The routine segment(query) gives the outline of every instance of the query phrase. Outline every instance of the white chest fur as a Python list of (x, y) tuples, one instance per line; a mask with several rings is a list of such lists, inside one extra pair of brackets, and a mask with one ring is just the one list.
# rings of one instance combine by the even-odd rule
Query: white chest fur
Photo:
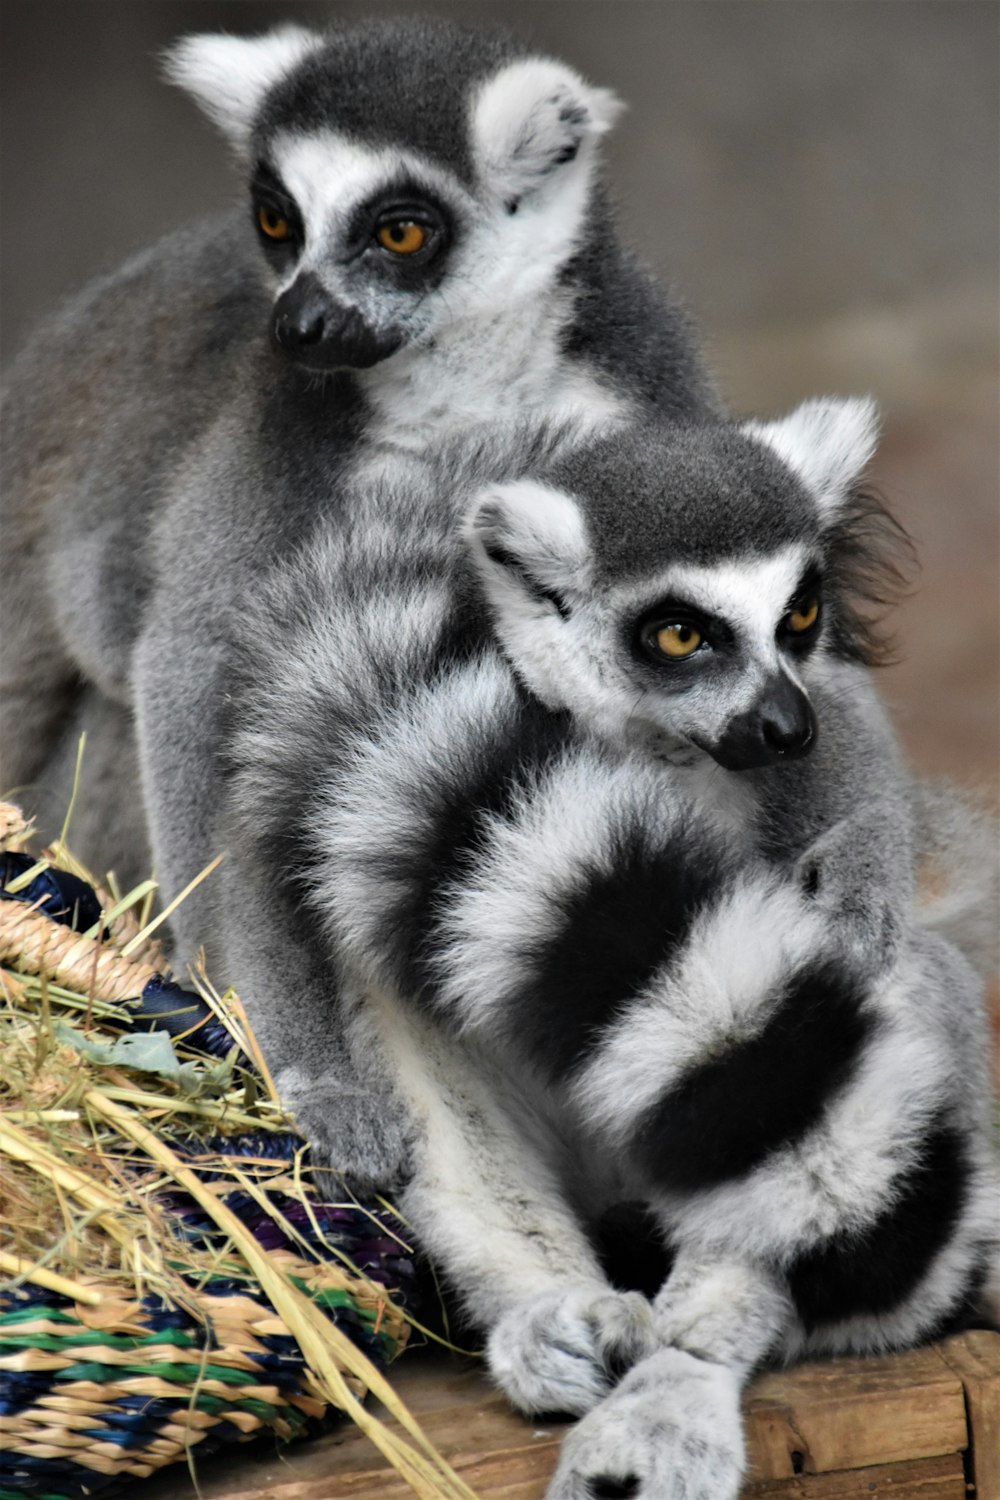
[(576, 439), (625, 417), (629, 402), (600, 383), (586, 367), (566, 357), (560, 339), (570, 316), (567, 293), (527, 301), (514, 318), (509, 307), (497, 308), (493, 316), (461, 319), (427, 344), (408, 347), (358, 378), (373, 412), (367, 430), (362, 468), (389, 450), (402, 450), (415, 455), (467, 436), (474, 442), (488, 428), (524, 422), (532, 428), (550, 423), (572, 428)]

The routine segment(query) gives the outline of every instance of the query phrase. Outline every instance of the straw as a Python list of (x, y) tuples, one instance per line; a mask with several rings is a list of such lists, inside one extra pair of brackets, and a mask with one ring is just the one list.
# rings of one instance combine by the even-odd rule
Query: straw
[[(0, 1291), (0, 1436), (12, 1473), (30, 1476), (31, 1493), (81, 1496), (117, 1479), (137, 1477), (265, 1428), (290, 1439), (327, 1408), (342, 1411), (361, 1428), (422, 1500), (475, 1500), (474, 1494), (435, 1449), (366, 1350), (384, 1361), (405, 1346), (408, 1317), (386, 1288), (410, 1263), (390, 1205), (325, 1204), (303, 1174), (303, 1144), (282, 1109), (245, 1011), (234, 994), (218, 995), (203, 972), (195, 979), (228, 1062), (204, 1054), (206, 1029), (196, 1022), (191, 1038), (130, 1032), (130, 1001), (163, 971), (153, 934), (172, 909), (136, 922), (135, 909), (153, 894), (150, 881), (122, 897), (112, 883), (98, 924), (76, 934), (35, 907), (29, 881), (20, 876), (22, 898), (0, 900), (0, 1268), (9, 1281)], [(17, 809), (0, 803), (0, 847), (26, 844), (32, 831)], [(83, 871), (61, 840), (36, 864), (48, 871)], [(390, 1420), (380, 1420), (361, 1403), (367, 1391), (382, 1401)], [(14, 1403), (4, 1405), (3, 1390), (13, 1381)], [(216, 860), (187, 889), (211, 875)], [(172, 1066), (159, 1066), (165, 1044)]]

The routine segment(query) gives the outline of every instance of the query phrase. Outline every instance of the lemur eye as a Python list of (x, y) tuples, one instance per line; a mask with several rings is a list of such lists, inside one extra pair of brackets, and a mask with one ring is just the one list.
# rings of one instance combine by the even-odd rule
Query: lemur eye
[(400, 220), (383, 223), (377, 230), (376, 236), (379, 243), (383, 248), (399, 255), (411, 255), (423, 248), (428, 236), (426, 228), (413, 220)]
[(257, 218), (258, 224), (262, 232), (269, 238), (276, 241), (285, 241), (292, 237), (291, 227), (287, 219), (266, 205), (261, 205), (258, 209)]
[(657, 628), (653, 637), (657, 649), (664, 655), (673, 659), (683, 658), (691, 655), (699, 646), (703, 639), (699, 631), (688, 623), (674, 623)]
[(785, 621), (788, 629), (794, 633), (801, 634), (811, 629), (816, 623), (819, 617), (820, 609), (820, 602), (818, 596), (812, 596), (803, 600), (787, 614)]

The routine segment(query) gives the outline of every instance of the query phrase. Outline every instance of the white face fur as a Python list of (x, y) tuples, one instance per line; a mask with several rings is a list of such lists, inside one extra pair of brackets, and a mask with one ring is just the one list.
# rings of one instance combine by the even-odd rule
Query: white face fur
[[(611, 126), (621, 107), (609, 92), (589, 86), (571, 68), (545, 58), (513, 60), (469, 93), (468, 140), (475, 171), (471, 185), (437, 163), (399, 147), (369, 145), (331, 130), (283, 129), (266, 141), (267, 178), (253, 186), (264, 248), (272, 264), (276, 293), (289, 298), (306, 277), (313, 294), (360, 316), (376, 338), (378, 357), (421, 341), (468, 337), (469, 326), (510, 319), (513, 310), (550, 297), (559, 269), (574, 252), (584, 224), (598, 139)], [(192, 94), (246, 158), (257, 116), (268, 91), (324, 40), (293, 26), (253, 39), (196, 35), (177, 44), (167, 59), (168, 76)], [(347, 354), (342, 365), (364, 365)]]
[[(529, 480), (493, 488), (475, 499), (464, 532), (504, 649), (523, 680), (549, 707), (568, 710), (602, 738), (622, 748), (638, 748), (676, 764), (703, 763), (706, 753), (730, 769), (745, 769), (809, 751), (815, 730), (808, 685), (828, 658), (824, 638), (822, 537), (872, 453), (876, 418), (870, 401), (809, 401), (782, 422), (746, 425), (744, 435), (770, 447), (815, 500), (815, 535), (762, 549), (732, 550), (719, 523), (717, 560), (693, 562), (665, 556), (661, 567), (608, 579), (593, 552), (584, 504), (566, 492)], [(647, 517), (655, 525), (656, 506), (670, 503), (651, 497)]]

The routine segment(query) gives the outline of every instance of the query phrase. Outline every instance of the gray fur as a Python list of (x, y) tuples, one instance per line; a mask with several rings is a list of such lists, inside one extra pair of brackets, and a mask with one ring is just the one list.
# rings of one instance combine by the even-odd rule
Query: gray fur
[[(732, 774), (704, 752), (682, 765), (600, 732), (560, 703), (545, 711), (518, 683), (532, 670), (485, 628), (468, 530), (450, 532), (488, 461), (510, 475), (511, 459), (493, 453), (452, 492), (447, 454), (423, 517), (380, 484), (350, 489), (349, 524), (316, 536), (299, 559), (272, 574), (240, 628), (227, 811), (233, 881), (284, 854), (316, 916), (298, 943), (326, 955), (318, 969), (350, 1015), (355, 1052), (391, 1075), (410, 1122), (413, 1169), (402, 1206), (486, 1337), (493, 1377), (523, 1410), (579, 1413), (551, 1487), (552, 1500), (584, 1495), (597, 1478), (636, 1479), (643, 1500), (672, 1491), (688, 1500), (735, 1498), (743, 1472), (739, 1390), (764, 1359), (905, 1347), (944, 1328), (997, 1280), (1000, 1243), (982, 988), (957, 950), (924, 927), (914, 896), (912, 795), (889, 727), (862, 668), (842, 651), (832, 624), (797, 668), (821, 726), (815, 751), (791, 764)], [(648, 1113), (708, 1067), (762, 1036), (801, 974), (825, 976), (864, 1020), (864, 1037), (814, 1114), (745, 1167), (690, 1185), (643, 1147)], [(626, 890), (636, 861), (708, 882), (702, 905), (676, 947), (651, 964), (639, 990), (610, 991), (604, 1012), (583, 994), (559, 998), (560, 934), (587, 890)], [(962, 1191), (925, 1212), (926, 1255), (909, 1264), (901, 1248), (896, 1295), (854, 1286), (858, 1305), (822, 1317), (809, 1313), (800, 1282), (810, 1258), (864, 1243), (911, 1188), (942, 1138), (951, 1144)], [(711, 511), (722, 579), (784, 547), (767, 508), (757, 536), (745, 537), (746, 505), (729, 533), (714, 476), (724, 453), (734, 495), (752, 495), (763, 474), (753, 439), (711, 427), (684, 436), (711, 479), (688, 507)], [(673, 1273), (649, 1304), (610, 1285), (589, 1244), (588, 1229), (607, 1204), (641, 1196), (679, 1255)], [(599, 559), (600, 597), (628, 602), (635, 576), (599, 552), (616, 496), (675, 435), (642, 429), (593, 448), (603, 482), (568, 496)], [(271, 1052), (298, 1093), (304, 1125), (323, 1129), (322, 1078), (307, 1066), (310, 1039), (327, 1038), (323, 1001), (297, 987), (280, 1008), (259, 1008)], [(836, 507), (802, 489), (793, 469), (766, 468), (766, 486), (785, 485), (796, 540), (818, 545), (836, 529)], [(654, 484), (646, 495), (643, 578), (673, 560), (673, 496)], [(649, 946), (649, 924), (637, 900), (634, 915), (615, 907), (625, 946)], [(602, 963), (597, 905), (575, 938), (585, 945), (582, 976)], [(745, 1135), (769, 1101), (744, 1099), (734, 1130)], [(567, 472), (556, 451), (530, 481), (551, 486)], [(590, 605), (578, 576), (569, 619)], [(275, 990), (258, 967), (256, 993)]]
[[(482, 483), (531, 464), (534, 435), (550, 421), (568, 438), (625, 419), (633, 408), (654, 404), (693, 416), (718, 409), (685, 318), (619, 247), (596, 173), (596, 140), (610, 119), (609, 100), (557, 63), (538, 64), (584, 102), (566, 114), (578, 136), (571, 161), (536, 110), (501, 161), (486, 159), (471, 135), (484, 81), (525, 58), (524, 49), (457, 28), (393, 24), (332, 31), (323, 43), (286, 31), (253, 47), (228, 37), (216, 72), (211, 40), (175, 52), (175, 73), (223, 123), (253, 177), (262, 158), (283, 169), (302, 144), (361, 162), (350, 192), (363, 195), (366, 149), (375, 150), (377, 183), (418, 176), (454, 214), (454, 235), (439, 283), (418, 296), (388, 280), (378, 254), (347, 261), (338, 251), (352, 215), (332, 198), (307, 253), (329, 290), (402, 330), (410, 341), (372, 368), (317, 374), (289, 359), (270, 339), (271, 302), (297, 271), (286, 255), (261, 254), (253, 222), (234, 214), (171, 237), (86, 291), (42, 329), (8, 374), (3, 530), (12, 585), (2, 592), (3, 784), (68, 790), (66, 743), (78, 724), (89, 729), (88, 777), (114, 785), (127, 822), (81, 817), (79, 855), (95, 868), (122, 867), (148, 845), (165, 901), (178, 894), (229, 840), (221, 822), (223, 725), (233, 688), (228, 647), (264, 573), (302, 546), (314, 528), (342, 519), (346, 476), (368, 473), (395, 481), (403, 509), (414, 486), (426, 486), (426, 457), (457, 436), (473, 458), (494, 427), (520, 431), (516, 463), (481, 468)], [(245, 886), (201, 885), (172, 918), (173, 960), (181, 972), (205, 946), (215, 977), (259, 998), (265, 1041), (293, 992), (275, 958), (292, 943), (278, 916), (262, 913), (260, 934), (228, 925), (262, 883), (259, 871), (245, 871)], [(343, 1160), (381, 1178), (404, 1158), (387, 1082), (383, 1095), (368, 1087), (337, 1122), (325, 1102), (306, 1116), (324, 1141), (352, 1125)], [(291, 1102), (321, 1098), (331, 1077), (351, 1089), (365, 1059), (348, 1062), (338, 1001), (324, 999), (325, 1058), (306, 1040)], [(514, 214), (498, 194), (514, 174), (524, 197)], [(437, 116), (424, 90), (434, 83), (450, 101)], [(147, 833), (122, 848), (138, 816)]]
[[(12, 589), (4, 591), (5, 779), (42, 779), (66, 760), (76, 718), (94, 703), (99, 778), (127, 765), (133, 715), (152, 853), (168, 897), (223, 846), (226, 872), (176, 923), (181, 959), (207, 939), (214, 973), (237, 980), (281, 1087), (322, 1158), (363, 1186), (404, 1180), (404, 1207), (489, 1336), (496, 1379), (523, 1408), (594, 1406), (570, 1438), (552, 1496), (581, 1495), (590, 1479), (628, 1462), (651, 1498), (669, 1469), (680, 1496), (735, 1495), (742, 1463), (737, 1400), (745, 1375), (770, 1352), (897, 1347), (955, 1314), (982, 1269), (997, 1277), (980, 993), (963, 959), (913, 915), (910, 794), (890, 732), (851, 644), (851, 611), (794, 670), (777, 635), (791, 598), (767, 596), (727, 678), (735, 697), (699, 693), (696, 725), (679, 711), (683, 695), (647, 690), (644, 708), (602, 715), (598, 684), (632, 669), (607, 632), (631, 618), (653, 576), (678, 563), (732, 577), (800, 548), (829, 563), (846, 480), (865, 460), (809, 418), (775, 436), (726, 426), (678, 311), (662, 302), (617, 246), (600, 184), (581, 174), (607, 102), (530, 114), (498, 162), (469, 133), (463, 106), (519, 48), (450, 31), (371, 27), (320, 43), (285, 34), (259, 99), (228, 98), (218, 115), (242, 154), (308, 175), (329, 148), (364, 174), (369, 145), (453, 207), (455, 254), (517, 270), (524, 224), (545, 228), (546, 195), (576, 181), (578, 220), (530, 264), (546, 274), (520, 301), (494, 287), (492, 309), (464, 274), (448, 321), (447, 268), (421, 301), (337, 258), (347, 207), (326, 203), (333, 241), (309, 245), (309, 274), (403, 345), (369, 370), (314, 375), (291, 364), (267, 341), (268, 306), (298, 273), (286, 259), (261, 263), (235, 217), (172, 239), (79, 298), (14, 365), (7, 408)], [(624, 1078), (647, 1000), (680, 1003), (671, 1056), (649, 1055), (635, 1080), (654, 1106), (698, 1067), (764, 1034), (805, 962), (823, 963), (875, 1028), (822, 1112), (749, 1169), (691, 1194), (651, 1172)], [(556, 959), (560, 910), (600, 879), (621, 891), (629, 852), (709, 884), (700, 918), (565, 1067), (507, 1013)], [(539, 620), (597, 619), (585, 696), (532, 695), (538, 662), (507, 633), (459, 521), (470, 494), (537, 476), (579, 508), (590, 559), (565, 598), (553, 578), (529, 601)], [(797, 1259), (868, 1228), (918, 1162), (940, 1119), (965, 1153), (969, 1188), (917, 1283), (884, 1313), (807, 1323), (787, 1291)], [(820, 743), (807, 759), (735, 774), (712, 758), (726, 723), (746, 711), (739, 684), (779, 671), (796, 677), (820, 719)], [(677, 1274), (649, 1306), (616, 1294), (596, 1261), (584, 1212), (638, 1190), (681, 1252)], [(746, 977), (725, 962), (756, 931), (774, 935)], [(653, 435), (632, 425), (653, 408), (691, 424)], [(420, 90), (442, 74), (439, 124)], [(336, 72), (352, 47), (367, 59), (348, 76)], [(609, 1395), (614, 1360), (634, 1367)], [(607, 1094), (629, 1104), (609, 1121)], [(391, 77), (399, 105), (379, 106)]]
[[(158, 877), (169, 899), (216, 853), (214, 761), (226, 672), (218, 648), (262, 567), (287, 554), (319, 519), (337, 515), (339, 481), (347, 469), (391, 470), (403, 442), (417, 468), (453, 422), (463, 425), (472, 445), (499, 419), (541, 421), (559, 409), (573, 422), (605, 422), (637, 401), (702, 414), (718, 407), (683, 314), (663, 298), (619, 246), (591, 159), (555, 162), (544, 183), (576, 174), (584, 206), (539, 261), (548, 280), (520, 298), (514, 288), (494, 295), (495, 309), (467, 312), (450, 332), (446, 318), (457, 298), (445, 279), (434, 295), (416, 301), (435, 307), (426, 343), (405, 347), (373, 369), (316, 376), (299, 368), (270, 344), (269, 308), (287, 273), (260, 253), (253, 225), (235, 213), (170, 237), (91, 287), (41, 329), (9, 372), (5, 404), (3, 530), (10, 582), (2, 597), (1, 757), (4, 786), (53, 785), (57, 748), (83, 683), (124, 712), (102, 705), (91, 730), (90, 758), (119, 766), (122, 799), (145, 808)], [(376, 23), (322, 34), (278, 32), (245, 64), (251, 172), (275, 143), (327, 138), (422, 162), (465, 224), (500, 213), (489, 256), (461, 289), (489, 308), (490, 276), (503, 255), (504, 208), (473, 169), (472, 100), (483, 83), (531, 54), (509, 38), (432, 23)], [(197, 899), (176, 922), (177, 952), (184, 960), (210, 935)], [(125, 749), (134, 716), (139, 736), (142, 790), (129, 782), (130, 749)], [(97, 867), (123, 851), (101, 836), (80, 850)], [(199, 40), (176, 49), (174, 77), (199, 92), (181, 63), (198, 57)], [(478, 412), (461, 412), (454, 394), (481, 390)], [(243, 88), (239, 67), (222, 73), (217, 88)], [(583, 106), (571, 115), (582, 132), (599, 130)], [(601, 103), (600, 94), (562, 69), (581, 96)], [(392, 288), (370, 279), (376, 308)], [(254, 93), (255, 68), (270, 82)]]

